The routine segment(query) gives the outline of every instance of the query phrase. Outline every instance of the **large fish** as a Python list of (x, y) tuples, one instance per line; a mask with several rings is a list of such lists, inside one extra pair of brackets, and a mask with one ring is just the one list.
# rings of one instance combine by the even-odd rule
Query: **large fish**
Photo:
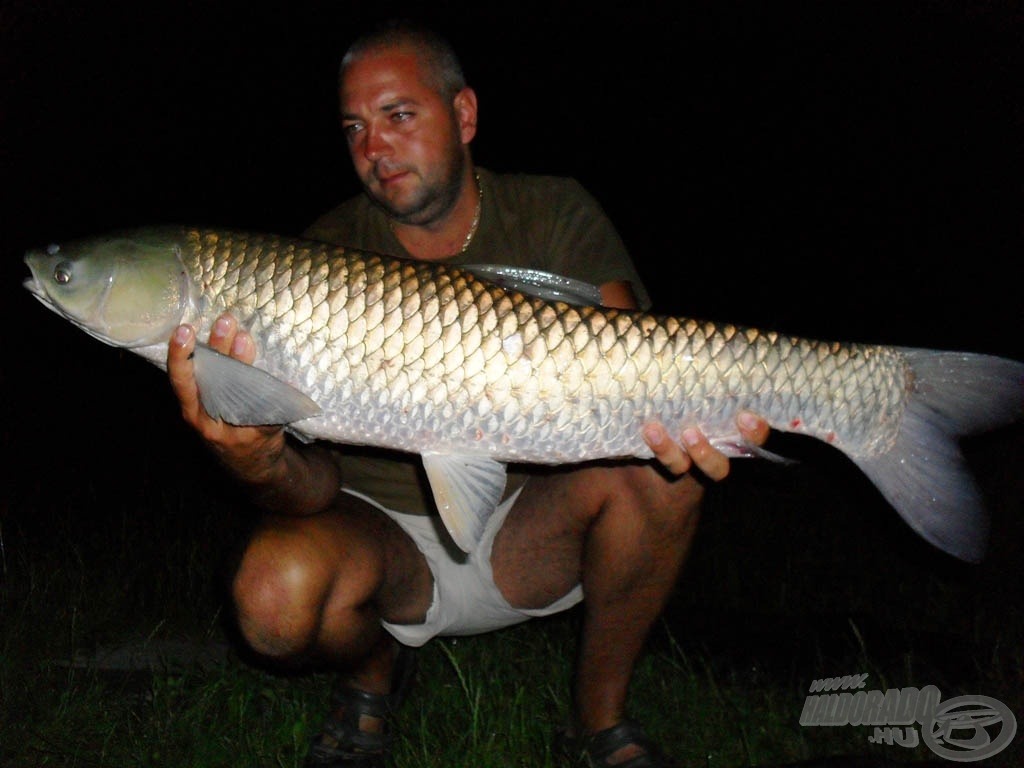
[(282, 424), (299, 437), (386, 447), (421, 454), (441, 517), (460, 548), (472, 550), (505, 485), (505, 462), (557, 464), (616, 457), (651, 457), (640, 433), (645, 422), (661, 421), (677, 434), (686, 426), (698, 426), (728, 455), (751, 455), (737, 434), (733, 421), (739, 408), (761, 413), (774, 429), (814, 436), (836, 447), (856, 463), (918, 535), (958, 558), (977, 562), (984, 553), (988, 527), (979, 492), (958, 450), (957, 436), (996, 428), (1024, 415), (1024, 363), (988, 355), (816, 341), (726, 324), (608, 309), (555, 299), (589, 295), (569, 280), (568, 293), (543, 298), (545, 283), (527, 270), (512, 275), (537, 284), (519, 291), (494, 272), (395, 259), (314, 242), (256, 234), (172, 227), (141, 229), (29, 252), (27, 288), (48, 307), (103, 342), (128, 349), (164, 368), (168, 341), (175, 326), (191, 322), (204, 339), (217, 316), (228, 311), (254, 336), (259, 352), (251, 367), (199, 346), (194, 360), (202, 401), (209, 414), (235, 424)]

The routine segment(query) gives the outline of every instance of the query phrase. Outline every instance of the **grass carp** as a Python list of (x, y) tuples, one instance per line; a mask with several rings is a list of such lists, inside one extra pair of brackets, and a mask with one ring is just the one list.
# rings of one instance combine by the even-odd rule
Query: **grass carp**
[(204, 339), (220, 313), (231, 312), (256, 341), (258, 355), (252, 367), (197, 345), (196, 374), (204, 408), (213, 416), (234, 424), (281, 424), (301, 438), (386, 447), (421, 454), (439, 512), (458, 546), (471, 550), (504, 489), (506, 462), (561, 464), (599, 459), (652, 456), (641, 436), (643, 424), (660, 420), (677, 436), (686, 426), (696, 426), (732, 457), (757, 453), (741, 443), (733, 421), (739, 409), (764, 415), (774, 429), (817, 437), (842, 451), (868, 476), (907, 523), (923, 538), (957, 558), (977, 562), (984, 554), (989, 528), (981, 497), (958, 447), (957, 437), (999, 427), (1024, 416), (1024, 363), (991, 355), (812, 340), (750, 328), (565, 301), (563, 293), (545, 294), (543, 280), (502, 285), (492, 272), (380, 256), (331, 245), (271, 235), (178, 227), (154, 226), (28, 252), (26, 287), (45, 305), (104, 343), (127, 349), (164, 368), (168, 341), (176, 325), (190, 322)]

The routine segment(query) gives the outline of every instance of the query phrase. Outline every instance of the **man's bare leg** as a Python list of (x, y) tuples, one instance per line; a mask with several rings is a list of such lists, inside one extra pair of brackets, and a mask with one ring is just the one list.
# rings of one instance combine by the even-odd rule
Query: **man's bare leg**
[(574, 697), (574, 726), (583, 733), (592, 734), (618, 724), (626, 717), (626, 700), (633, 671), (651, 629), (670, 596), (695, 534), (703, 488), (691, 475), (670, 481), (649, 466), (628, 465), (612, 467), (599, 466), (534, 478), (528, 482), (495, 541), (492, 560), (496, 584), (510, 602), (517, 607), (542, 608), (569, 591), (577, 582), (584, 585), (584, 620), (577, 661)]
[(233, 583), (239, 625), (245, 638), (257, 652), (286, 663), (312, 660), (327, 661), (345, 670), (350, 686), (372, 693), (389, 694), (397, 644), (381, 625), (382, 620), (397, 623), (422, 622), (432, 599), (432, 577), (419, 549), (393, 520), (355, 497), (341, 493), (335, 507), (322, 514), (306, 517), (273, 517), (257, 531), (246, 550)]

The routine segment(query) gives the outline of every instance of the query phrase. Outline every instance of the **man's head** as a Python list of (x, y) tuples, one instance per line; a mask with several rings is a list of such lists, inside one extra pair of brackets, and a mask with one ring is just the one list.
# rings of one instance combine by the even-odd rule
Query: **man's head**
[(417, 225), (429, 224), (451, 210), (471, 173), (469, 144), (475, 134), (477, 113), (476, 94), (468, 88), (458, 59), (448, 43), (432, 31), (405, 23), (392, 23), (359, 38), (345, 54), (340, 68), (339, 89), (341, 120), (355, 169), (368, 194), (399, 222)]
[(416, 52), (426, 80), (443, 97), (450, 99), (467, 86), (464, 74), (458, 57), (448, 41), (429, 28), (405, 20), (391, 20), (380, 25), (355, 40), (347, 50), (340, 65), (339, 82), (343, 80), (347, 66), (361, 56), (375, 50), (404, 48)]

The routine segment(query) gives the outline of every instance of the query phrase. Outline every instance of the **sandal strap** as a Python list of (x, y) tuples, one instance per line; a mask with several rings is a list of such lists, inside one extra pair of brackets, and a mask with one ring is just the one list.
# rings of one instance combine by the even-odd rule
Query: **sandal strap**
[[(331, 716), (323, 723), (323, 731), (338, 743), (337, 749), (359, 753), (373, 752), (380, 753), (390, 746), (392, 739), (386, 719), (391, 711), (386, 696), (367, 692), (352, 688), (343, 688), (334, 693), (333, 700), (337, 714)], [(362, 717), (369, 717), (383, 720), (380, 731), (367, 731), (359, 729)]]
[[(627, 719), (616, 725), (588, 736), (580, 737), (563, 736), (563, 742), (570, 757), (583, 761), (594, 768), (671, 768), (675, 763), (662, 753), (658, 745), (649, 738), (638, 723)], [(638, 747), (642, 752), (626, 760), (611, 763), (610, 758), (620, 750), (629, 746)]]
[[(320, 736), (314, 739), (304, 764), (305, 768), (378, 768), (382, 766), (394, 740), (390, 720), (408, 694), (415, 674), (415, 650), (401, 645), (395, 661), (392, 692), (388, 694), (377, 694), (346, 686), (339, 687), (332, 693), (332, 712), (322, 724)], [(360, 727), (364, 717), (379, 719), (382, 725), (379, 731), (367, 731)]]
[(384, 765), (384, 757), (393, 741), (387, 721), (382, 722), (380, 731), (366, 731), (359, 728), (362, 716), (384, 718), (389, 711), (384, 695), (370, 693), (351, 688), (344, 688), (336, 691), (332, 698), (336, 710), (323, 723), (321, 733), (311, 746), (304, 764), (305, 768), (377, 768)]

